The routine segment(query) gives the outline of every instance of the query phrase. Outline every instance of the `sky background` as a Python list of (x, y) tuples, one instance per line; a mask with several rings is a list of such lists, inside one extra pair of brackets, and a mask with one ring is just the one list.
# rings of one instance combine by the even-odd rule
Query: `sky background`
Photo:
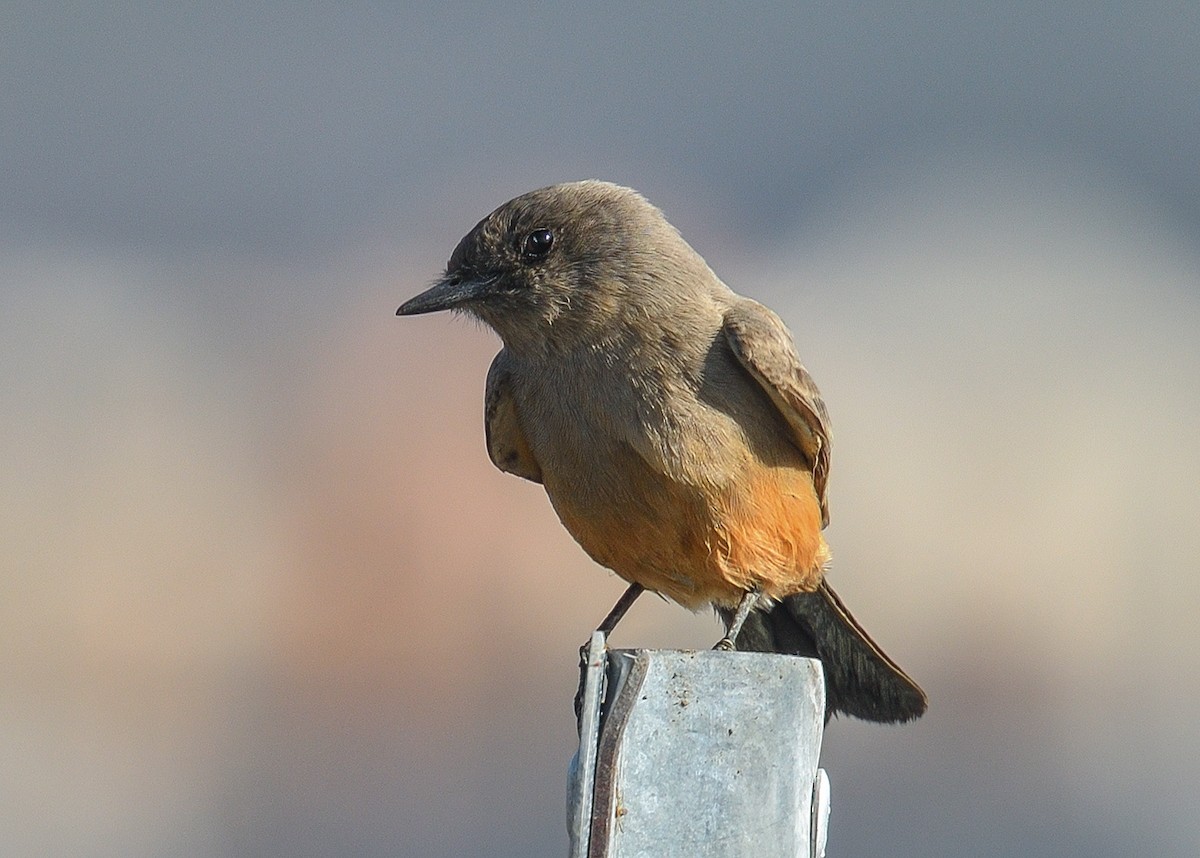
[[(546, 6), (344, 4), (316, 7), (5, 4), (0, 14), (0, 665), (0, 853), (76, 856), (555, 856), (565, 854), (565, 768), (573, 751), (577, 648), (623, 589), (563, 532), (539, 487), (494, 471), (483, 447), (481, 390), (497, 341), (486, 329), (447, 316), (397, 320), (394, 307), (432, 281), (462, 234), (496, 205), (532, 187), (593, 176), (635, 186), (657, 203), (733, 289), (772, 305), (788, 323), (833, 415), (831, 580), (870, 631), (930, 693), (930, 714), (913, 726), (886, 728), (836, 720), (827, 730), (823, 761), (833, 785), (829, 856), (1193, 856), (1200, 852), (1200, 670), (1200, 500), (1200, 11), (1195, 4), (1049, 4), (769, 4)], [(644, 598), (614, 636), (614, 646), (709, 646), (721, 633), (714, 618)]]

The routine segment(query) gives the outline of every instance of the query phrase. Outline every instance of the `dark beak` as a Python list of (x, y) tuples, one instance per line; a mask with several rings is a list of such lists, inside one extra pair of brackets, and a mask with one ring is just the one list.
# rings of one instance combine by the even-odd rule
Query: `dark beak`
[(398, 308), (397, 315), (401, 316), (414, 315), (459, 308), (485, 295), (494, 283), (496, 278), (464, 276), (457, 274), (445, 277), (429, 289), (408, 300)]

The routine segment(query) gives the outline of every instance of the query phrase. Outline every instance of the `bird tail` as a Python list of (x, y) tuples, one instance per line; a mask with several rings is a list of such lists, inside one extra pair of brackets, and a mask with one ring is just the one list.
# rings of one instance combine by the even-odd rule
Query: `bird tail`
[(816, 591), (786, 597), (764, 611), (752, 611), (736, 641), (738, 650), (774, 652), (820, 658), (826, 681), (826, 710), (830, 715), (839, 713), (869, 721), (891, 723), (913, 720), (925, 713), (927, 702), (925, 693), (870, 637), (854, 618), (830, 586), (824, 580)]

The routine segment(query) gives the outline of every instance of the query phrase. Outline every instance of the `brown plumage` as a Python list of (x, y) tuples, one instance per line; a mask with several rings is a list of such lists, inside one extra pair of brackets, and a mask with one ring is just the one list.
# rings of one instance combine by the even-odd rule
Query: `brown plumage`
[(486, 426), (488, 453), (499, 469), (543, 484), (559, 519), (590, 556), (622, 577), (694, 609), (713, 604), (724, 617), (740, 648), (819, 656), (825, 664), (829, 709), (881, 722), (907, 720), (925, 711), (925, 694), (868, 638), (823, 579), (831, 555), (821, 532), (828, 520), (829, 420), (818, 390), (796, 355), (791, 336), (772, 310), (730, 291), (658, 211), (632, 189), (591, 181), (554, 186), (519, 196), (483, 219), (457, 246), (440, 283), (400, 307), (402, 316), (450, 308), (471, 313), (495, 329), (505, 343), (487, 375)]

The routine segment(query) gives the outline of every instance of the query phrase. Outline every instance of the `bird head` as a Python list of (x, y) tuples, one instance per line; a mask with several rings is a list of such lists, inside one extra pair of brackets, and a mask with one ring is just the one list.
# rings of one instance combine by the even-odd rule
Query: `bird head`
[(396, 314), (409, 315), (445, 310), (463, 311), (485, 321), (513, 350), (552, 350), (556, 344), (575, 343), (609, 334), (631, 308), (642, 314), (660, 309), (652, 305), (668, 303), (671, 293), (686, 289), (697, 280), (683, 269), (708, 268), (655, 207), (633, 190), (605, 182), (585, 181), (552, 186), (524, 194), (502, 205), (478, 223), (456, 246), (442, 276), (432, 287), (401, 305)]

